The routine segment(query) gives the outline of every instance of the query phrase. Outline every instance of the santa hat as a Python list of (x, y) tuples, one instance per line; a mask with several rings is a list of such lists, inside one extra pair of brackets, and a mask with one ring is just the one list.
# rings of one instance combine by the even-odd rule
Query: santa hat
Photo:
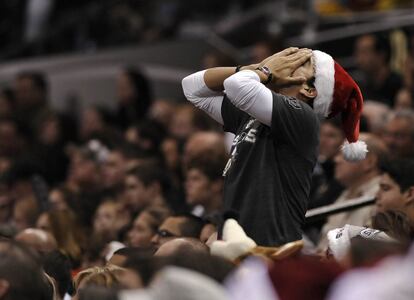
[(358, 161), (364, 159), (368, 151), (365, 142), (358, 140), (359, 134), (359, 126), (363, 103), (363, 99), (362, 94), (358, 86), (348, 73), (329, 55), (314, 49), (313, 54), (315, 66), (315, 87), (318, 93), (314, 101), (313, 108), (318, 115), (327, 118), (331, 118), (341, 113), (342, 125), (347, 141), (342, 147), (342, 151), (346, 160), (351, 161)]

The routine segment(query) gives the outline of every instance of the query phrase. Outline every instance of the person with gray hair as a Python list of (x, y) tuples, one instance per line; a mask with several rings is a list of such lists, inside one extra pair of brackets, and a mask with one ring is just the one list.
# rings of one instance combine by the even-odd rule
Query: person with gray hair
[[(360, 135), (361, 139), (365, 141), (368, 146), (369, 151), (366, 159), (359, 162), (349, 162), (344, 159), (341, 153), (335, 157), (335, 179), (346, 188), (335, 201), (334, 203), (344, 203), (351, 199), (362, 198), (374, 198), (378, 190), (381, 177), (380, 162), (388, 154), (388, 150), (384, 142), (379, 138), (372, 134), (365, 133)], [(324, 251), (327, 247), (328, 243), (327, 233), (333, 229), (345, 226), (346, 224), (358, 226), (364, 226), (368, 225), (376, 207), (372, 205), (349, 211), (336, 214), (329, 217), (322, 229), (318, 246), (318, 250)]]
[(393, 157), (402, 158), (414, 158), (414, 110), (399, 110), (390, 115), (389, 119), (387, 120), (383, 134), (383, 138), (385, 142), (389, 148), (390, 152)]
[(371, 132), (377, 135), (381, 135), (384, 129), (384, 127), (391, 111), (391, 109), (385, 104), (373, 100), (369, 100), (364, 102), (363, 113), (362, 111), (363, 116), (367, 119), (370, 132)]

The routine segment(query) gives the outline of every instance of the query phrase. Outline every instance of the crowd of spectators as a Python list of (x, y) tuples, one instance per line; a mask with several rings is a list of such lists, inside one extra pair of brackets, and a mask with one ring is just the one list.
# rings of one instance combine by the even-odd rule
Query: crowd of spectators
[[(344, 139), (339, 119), (321, 121), (319, 154), (309, 201), (309, 209), (363, 197), (376, 198), (376, 204), (332, 215), (326, 221), (304, 225), (304, 245), (280, 245), (267, 249), (258, 248), (233, 260), (211, 254), (209, 250), (217, 228), (223, 225), (222, 199), (223, 181), (222, 172), (228, 159), (229, 139), (216, 124), (190, 104), (154, 99), (150, 81), (139, 69), (126, 68), (118, 73), (116, 111), (108, 112), (95, 107), (85, 108), (79, 116), (57, 113), (48, 104), (48, 79), (39, 71), (25, 71), (18, 74), (10, 86), (2, 89), (0, 95), (0, 299), (70, 299), (115, 299), (385, 299), (394, 292), (401, 292), (401, 299), (411, 299), (414, 295), (410, 279), (413, 261), (414, 213), (414, 44), (409, 47), (404, 70), (394, 70), (389, 66), (392, 52), (387, 39), (380, 35), (369, 34), (356, 38), (354, 53), (356, 64), (355, 76), (366, 98), (361, 125), (361, 139), (367, 143), (369, 152), (365, 160), (358, 162), (346, 162), (338, 150)], [(394, 255), (398, 257), (383, 265), (384, 258)], [(387, 280), (396, 274), (401, 281)], [(364, 275), (371, 283), (364, 284)]]
[(228, 1), (212, 0), (208, 1), (172, 0), (154, 0), (150, 1), (138, 0), (81, 0), (67, 1), (45, 0), (16, 0), (0, 2), (0, 38), (2, 42), (0, 46), (0, 59), (73, 52), (73, 51), (88, 52), (109, 47), (117, 47), (125, 45), (154, 42), (171, 38), (177, 36), (183, 23), (200, 20), (209, 24), (218, 20), (229, 13), (234, 7), (241, 11), (247, 10), (270, 0), (236, 0)]

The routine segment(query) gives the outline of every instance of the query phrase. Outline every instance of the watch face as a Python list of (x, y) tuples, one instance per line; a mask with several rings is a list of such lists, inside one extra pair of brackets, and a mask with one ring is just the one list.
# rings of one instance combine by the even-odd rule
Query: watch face
[(269, 75), (271, 73), (268, 67), (264, 66), (263, 65), (262, 70), (266, 75)]

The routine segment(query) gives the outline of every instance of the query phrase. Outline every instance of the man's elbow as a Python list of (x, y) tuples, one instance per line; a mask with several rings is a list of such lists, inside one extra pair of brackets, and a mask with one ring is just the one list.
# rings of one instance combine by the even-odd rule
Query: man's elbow
[(192, 88), (192, 80), (191, 75), (189, 75), (184, 78), (183, 78), (181, 83), (183, 92), (188, 101), (192, 101), (190, 100), (194, 98), (194, 92)]
[(237, 76), (229, 76), (223, 83), (223, 85), (227, 95), (229, 98), (233, 98), (240, 89), (242, 86), (242, 82), (235, 77)]

